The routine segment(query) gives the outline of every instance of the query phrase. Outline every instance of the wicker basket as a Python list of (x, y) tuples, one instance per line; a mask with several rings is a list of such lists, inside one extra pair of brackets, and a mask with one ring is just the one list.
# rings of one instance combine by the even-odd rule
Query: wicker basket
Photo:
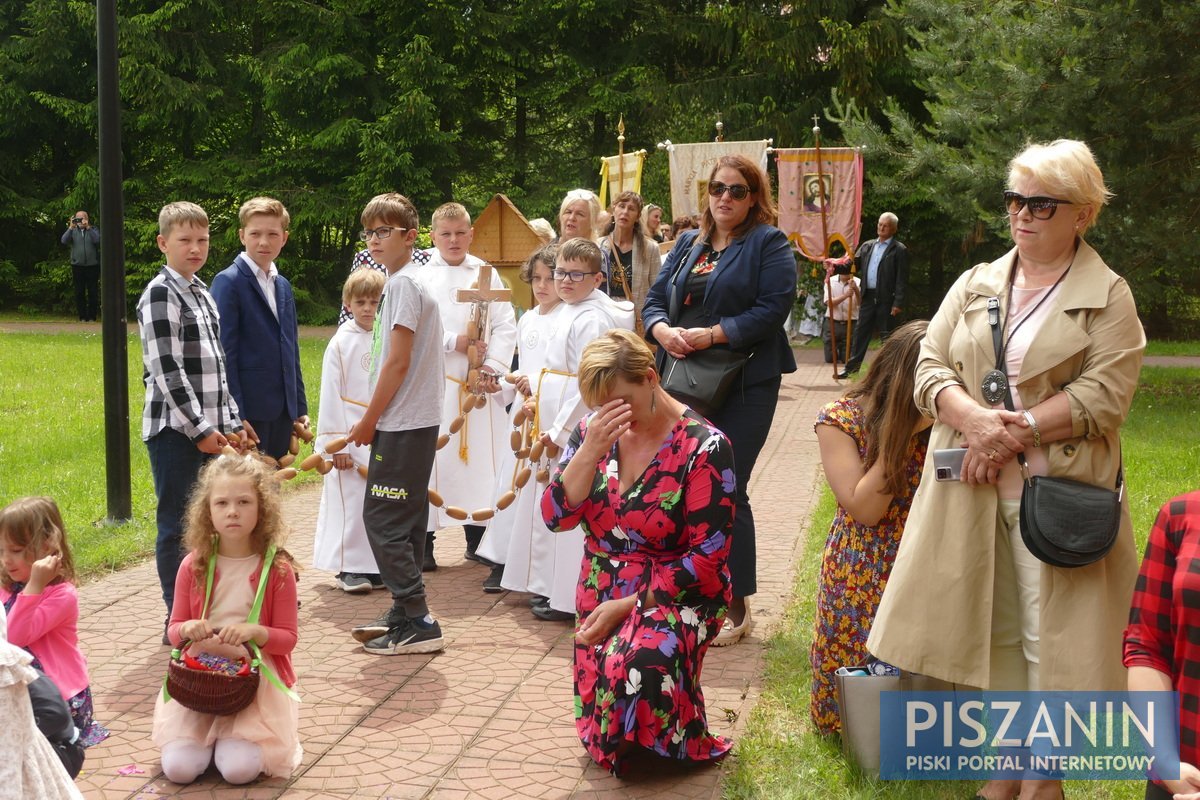
[(260, 680), (259, 663), (247, 647), (249, 669), (245, 674), (229, 675), (216, 671), (194, 668), (185, 663), (184, 652), (189, 642), (184, 642), (172, 652), (168, 667), (166, 689), (171, 698), (187, 708), (202, 713), (218, 715), (234, 715), (254, 702)]

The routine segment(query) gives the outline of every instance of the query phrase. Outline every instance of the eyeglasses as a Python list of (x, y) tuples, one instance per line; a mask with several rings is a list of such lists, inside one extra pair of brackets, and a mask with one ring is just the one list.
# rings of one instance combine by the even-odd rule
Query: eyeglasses
[(369, 241), (373, 235), (381, 240), (387, 239), (396, 231), (404, 232), (409, 229), (403, 227), (386, 226), (373, 229), (364, 229), (358, 234), (361, 241)]
[(1030, 213), (1033, 218), (1041, 220), (1048, 220), (1055, 215), (1058, 205), (1062, 204), (1071, 205), (1071, 201), (1042, 196), (1026, 197), (1014, 191), (1004, 191), (1004, 198), (1006, 210), (1010, 216), (1016, 216), (1023, 208), (1028, 207)]
[(561, 281), (568, 281), (574, 283), (582, 282), (586, 276), (598, 274), (594, 271), (585, 272), (581, 271), (568, 271), (557, 269), (553, 271), (553, 279)]
[(750, 192), (749, 186), (742, 184), (727, 185), (718, 181), (709, 181), (707, 191), (710, 196), (720, 198), (727, 190), (733, 199), (738, 200), (742, 200), (746, 198)]

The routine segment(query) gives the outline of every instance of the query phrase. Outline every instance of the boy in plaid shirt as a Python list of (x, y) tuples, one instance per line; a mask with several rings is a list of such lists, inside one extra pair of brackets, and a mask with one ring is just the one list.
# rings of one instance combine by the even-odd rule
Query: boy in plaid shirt
[(160, 212), (157, 244), (166, 257), (166, 265), (148, 284), (137, 305), (146, 392), (141, 435), (147, 446), (158, 505), (157, 518), (156, 563), (168, 615), (172, 606), (176, 576), (182, 557), (183, 519), (188, 496), (203, 464), (228, 444), (241, 447), (239, 411), (227, 385), (224, 353), (220, 342), (217, 308), (204, 283), (195, 276), (207, 260), (209, 245), (209, 220), (204, 210), (192, 202), (178, 202), (165, 205)]

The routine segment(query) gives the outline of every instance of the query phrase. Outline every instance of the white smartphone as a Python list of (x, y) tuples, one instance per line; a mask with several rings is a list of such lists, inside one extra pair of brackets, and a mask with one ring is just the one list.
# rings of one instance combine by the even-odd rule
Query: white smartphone
[(962, 465), (966, 452), (966, 448), (952, 448), (934, 450), (935, 477), (937, 481), (960, 481)]

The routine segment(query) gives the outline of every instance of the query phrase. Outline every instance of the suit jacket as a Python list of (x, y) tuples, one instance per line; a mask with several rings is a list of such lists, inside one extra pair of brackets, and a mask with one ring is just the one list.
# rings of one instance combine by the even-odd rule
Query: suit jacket
[[(796, 259), (786, 236), (776, 227), (764, 224), (755, 227), (742, 237), (731, 241), (709, 278), (703, 305), (715, 325), (720, 324), (732, 349), (753, 354), (744, 368), (743, 377), (746, 386), (796, 371), (796, 363), (783, 326), (795, 302), (797, 287)], [(650, 289), (642, 313), (647, 339), (655, 323), (663, 322), (671, 325), (678, 319), (688, 271), (698, 254), (697, 243), (700, 231), (692, 230), (681, 234)], [(660, 361), (666, 352), (660, 349)]]
[(210, 291), (216, 302), (220, 316), (220, 338), (226, 357), (226, 372), (230, 390), (244, 419), (269, 421), (277, 418), (286, 410), (289, 417), (294, 419), (307, 414), (307, 404), (299, 360), (297, 319), (293, 292), (289, 282), (279, 274), (274, 283), (278, 321), (272, 312), (248, 258), (243, 253), (213, 279)]
[[(893, 237), (884, 254), (878, 267), (877, 284), (874, 290), (876, 304), (903, 308), (908, 275), (909, 259), (906, 247)], [(855, 256), (862, 284), (862, 291), (866, 292), (869, 265), (874, 248), (878, 243), (878, 239), (873, 239), (861, 244)]]

